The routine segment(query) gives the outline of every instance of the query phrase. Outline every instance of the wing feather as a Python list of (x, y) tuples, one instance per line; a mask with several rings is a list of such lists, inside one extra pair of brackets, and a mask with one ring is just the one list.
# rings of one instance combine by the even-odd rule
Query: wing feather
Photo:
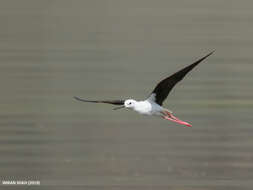
[(150, 98), (155, 99), (155, 102), (160, 105), (162, 105), (163, 102), (167, 97), (170, 92), (176, 84), (184, 78), (186, 74), (190, 71), (201, 62), (213, 53), (215, 51), (213, 51), (195, 62), (192, 64), (184, 68), (170, 76), (166, 78), (160, 82), (158, 84), (152, 92)]
[(88, 100), (77, 97), (74, 97), (76, 100), (84, 102), (97, 103), (104, 103), (116, 105), (124, 105), (124, 100)]

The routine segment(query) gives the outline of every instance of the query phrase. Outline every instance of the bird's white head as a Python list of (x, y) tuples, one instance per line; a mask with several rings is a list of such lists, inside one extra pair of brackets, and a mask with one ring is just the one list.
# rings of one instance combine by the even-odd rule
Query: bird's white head
[(124, 106), (127, 108), (134, 108), (136, 105), (137, 101), (132, 99), (127, 99), (126, 101), (125, 99)]
[(136, 106), (137, 102), (137, 101), (132, 99), (128, 99), (124, 101), (124, 105), (114, 108), (114, 110), (116, 110), (124, 108), (131, 108), (132, 109)]

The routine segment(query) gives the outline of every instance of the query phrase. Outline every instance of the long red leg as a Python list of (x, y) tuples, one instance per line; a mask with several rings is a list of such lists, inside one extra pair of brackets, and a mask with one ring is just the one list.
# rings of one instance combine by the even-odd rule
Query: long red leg
[(189, 127), (193, 126), (192, 125), (179, 119), (171, 114), (170, 112), (166, 111), (164, 111), (163, 114), (164, 114), (163, 118), (170, 121), (178, 123), (182, 125), (184, 125)]

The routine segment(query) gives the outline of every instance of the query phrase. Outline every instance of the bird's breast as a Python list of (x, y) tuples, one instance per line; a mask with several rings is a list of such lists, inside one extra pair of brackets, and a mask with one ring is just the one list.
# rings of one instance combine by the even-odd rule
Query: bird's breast
[(137, 102), (136, 106), (134, 108), (135, 111), (141, 114), (148, 115), (152, 115), (152, 105), (147, 101), (139, 101), (141, 102)]

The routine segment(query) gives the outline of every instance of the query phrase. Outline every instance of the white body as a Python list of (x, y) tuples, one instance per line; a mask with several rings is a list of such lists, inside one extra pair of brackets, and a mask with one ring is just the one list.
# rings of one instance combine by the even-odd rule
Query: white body
[(164, 108), (157, 104), (148, 100), (144, 100), (146, 101), (140, 101), (136, 102), (135, 107), (134, 105), (133, 110), (141, 114), (146, 115), (161, 115), (161, 111), (164, 111)]
[(145, 115), (153, 115), (160, 116), (164, 115), (162, 113), (163, 111), (167, 111), (171, 113), (172, 113), (171, 111), (166, 109), (159, 105), (155, 102), (153, 101), (154, 99), (154, 95), (152, 94), (149, 98), (143, 101), (137, 101), (132, 99), (126, 100), (124, 105), (125, 105), (126, 108), (130, 108), (139, 113)]
[[(176, 117), (171, 114), (173, 113), (169, 110), (164, 108), (155, 102), (152, 100), (154, 100), (154, 96), (152, 95), (146, 100), (142, 101), (138, 101), (131, 99), (126, 100), (123, 107), (125, 107), (131, 109), (132, 109), (137, 112), (144, 115), (151, 115), (158, 116), (171, 121), (181, 124), (186, 126), (191, 127), (192, 125), (188, 123), (183, 121)], [(120, 108), (122, 108), (121, 106)]]

